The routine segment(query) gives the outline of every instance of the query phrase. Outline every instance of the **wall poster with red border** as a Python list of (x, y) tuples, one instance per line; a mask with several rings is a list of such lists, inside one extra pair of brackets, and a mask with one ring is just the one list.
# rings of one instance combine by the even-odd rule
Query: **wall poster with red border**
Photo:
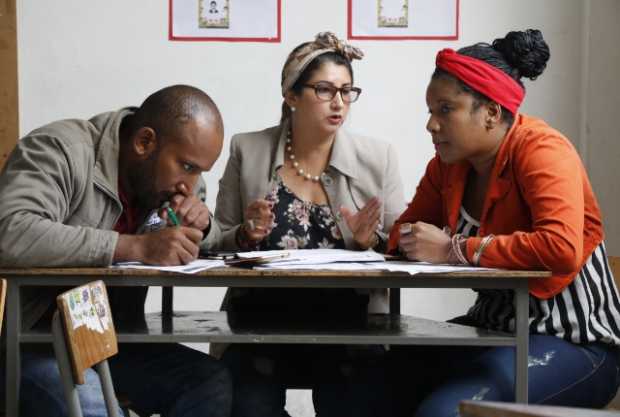
[(359, 40), (457, 40), (459, 36), (459, 0), (348, 0), (348, 39)]
[(281, 41), (281, 0), (169, 0), (169, 39), (175, 41), (213, 41), (236, 42), (271, 42), (276, 43)]

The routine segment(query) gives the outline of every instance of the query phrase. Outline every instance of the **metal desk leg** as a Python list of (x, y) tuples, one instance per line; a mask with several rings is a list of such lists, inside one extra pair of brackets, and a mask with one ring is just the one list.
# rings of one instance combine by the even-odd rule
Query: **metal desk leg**
[(516, 332), (516, 347), (515, 352), (516, 356), (515, 367), (515, 373), (516, 377), (515, 386), (515, 394), (516, 402), (521, 403), (528, 403), (528, 361), (529, 339), (529, 298), (528, 283), (524, 279), (524, 284), (515, 289), (515, 306), (516, 310), (515, 314), (516, 324), (515, 328)]
[(172, 317), (173, 311), (173, 293), (174, 287), (167, 286), (169, 287), (162, 287), (162, 316)]
[(161, 317), (162, 325), (162, 330), (167, 333), (172, 333), (173, 305), (173, 293), (174, 287), (168, 286), (163, 286), (162, 289), (162, 313)]
[(18, 417), (19, 413), (19, 403), (20, 385), (21, 377), (20, 372), (21, 370), (20, 351), (21, 315), (20, 300), (20, 288), (14, 280), (8, 280), (7, 300), (6, 309), (7, 328), (6, 341), (7, 354), (6, 373), (6, 391), (5, 404), (7, 416)]
[(397, 315), (401, 313), (401, 288), (389, 288), (389, 313), (393, 315)]

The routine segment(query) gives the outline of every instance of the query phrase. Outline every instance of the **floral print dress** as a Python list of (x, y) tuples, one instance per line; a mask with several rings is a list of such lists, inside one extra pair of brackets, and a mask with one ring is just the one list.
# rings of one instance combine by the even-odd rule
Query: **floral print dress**
[[(365, 316), (367, 311), (368, 295), (357, 293), (354, 289), (296, 288), (251, 288), (247, 289), (233, 288), (227, 309), (229, 312), (247, 312), (273, 314), (275, 318), (285, 317), (295, 320), (310, 320), (339, 317), (346, 318)], [(290, 190), (278, 175), (275, 187), (265, 198), (274, 203), (275, 224), (270, 235), (261, 242), (258, 249), (263, 250), (332, 248), (344, 249), (345, 245), (334, 215), (329, 205), (303, 201)]]
[(326, 204), (318, 204), (301, 200), (284, 184), (279, 176), (276, 185), (268, 195), (266, 199), (274, 203), (273, 210), (275, 217), (275, 224), (270, 235), (260, 243), (260, 250), (287, 249), (345, 248), (344, 241), (338, 227), (330, 206)]

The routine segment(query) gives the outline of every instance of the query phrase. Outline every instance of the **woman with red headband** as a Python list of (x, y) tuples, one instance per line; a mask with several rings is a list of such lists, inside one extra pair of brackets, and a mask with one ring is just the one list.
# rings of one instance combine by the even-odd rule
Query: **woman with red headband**
[[(529, 400), (533, 403), (556, 404), (597, 408), (606, 405), (616, 392), (618, 385), (618, 345), (620, 341), (620, 302), (606, 256), (600, 210), (579, 156), (567, 138), (541, 120), (517, 112), (526, 92), (520, 78), (536, 79), (543, 71), (549, 58), (549, 49), (538, 29), (511, 33), (489, 45), (481, 43), (454, 51), (446, 49), (438, 53), (435, 72), (427, 89), (426, 99), (430, 114), (427, 125), (436, 150), (408, 208), (399, 218), (391, 232), (388, 251), (401, 253), (409, 259), (437, 263), (465, 264), (496, 268), (550, 270), (553, 277), (530, 282)], [(421, 397), (404, 415), (429, 416), (453, 416), (460, 400), (473, 398), (494, 401), (514, 401), (514, 349), (510, 347), (434, 348), (403, 348), (395, 354), (401, 370), (403, 359), (413, 366), (398, 386)], [(514, 332), (513, 290), (477, 290), (477, 300), (465, 316), (455, 319), (457, 323), (495, 330)]]

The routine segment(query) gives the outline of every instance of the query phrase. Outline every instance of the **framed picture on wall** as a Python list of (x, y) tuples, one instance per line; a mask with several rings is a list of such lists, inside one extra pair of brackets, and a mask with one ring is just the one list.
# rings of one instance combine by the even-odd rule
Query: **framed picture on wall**
[(199, 5), (198, 24), (199, 28), (219, 28), (228, 29), (230, 26), (230, 17), (229, 13), (230, 7), (230, 0), (199, 0)]
[(348, 0), (348, 38), (356, 40), (456, 40), (459, 36), (459, 0)]
[(408, 28), (408, 0), (377, 0), (377, 27), (397, 27)]
[(281, 0), (169, 0), (169, 39), (173, 41), (206, 41), (251, 42), (281, 42)]

